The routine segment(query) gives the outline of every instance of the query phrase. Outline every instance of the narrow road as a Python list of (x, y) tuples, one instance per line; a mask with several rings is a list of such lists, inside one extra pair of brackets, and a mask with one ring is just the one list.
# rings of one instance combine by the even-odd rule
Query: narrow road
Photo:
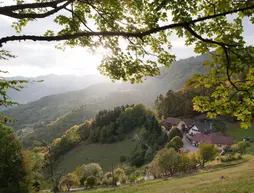
[(184, 145), (183, 148), (185, 151), (194, 152), (195, 152), (199, 149), (197, 147), (193, 146), (189, 140), (187, 139), (185, 135), (184, 135), (182, 140)]

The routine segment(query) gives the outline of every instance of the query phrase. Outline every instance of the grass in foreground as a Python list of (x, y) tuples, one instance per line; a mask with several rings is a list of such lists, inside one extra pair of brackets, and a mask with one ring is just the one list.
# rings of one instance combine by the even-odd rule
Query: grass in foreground
[(61, 157), (58, 161), (57, 167), (55, 171), (61, 171), (66, 168), (66, 172), (73, 172), (78, 165), (81, 165), (89, 163), (99, 163), (104, 171), (104, 172), (107, 171), (111, 170), (112, 164), (113, 164), (115, 168), (120, 163), (120, 159), (119, 159), (121, 155), (125, 155), (127, 157), (130, 155), (135, 145), (135, 142), (133, 142), (133, 135), (129, 135), (125, 140), (115, 143), (109, 144), (93, 144), (87, 145), (83, 144), (75, 148), (69, 152), (64, 156)]
[[(133, 186), (125, 186), (118, 188), (104, 189), (89, 191), (78, 192), (81, 193), (137, 193), (254, 193), (254, 160), (251, 161), (238, 165), (228, 167), (228, 168), (205, 171), (201, 171), (201, 172), (187, 176), (170, 179), (166, 181), (160, 180), (156, 180)], [(225, 177), (225, 179), (221, 179), (221, 175)]]

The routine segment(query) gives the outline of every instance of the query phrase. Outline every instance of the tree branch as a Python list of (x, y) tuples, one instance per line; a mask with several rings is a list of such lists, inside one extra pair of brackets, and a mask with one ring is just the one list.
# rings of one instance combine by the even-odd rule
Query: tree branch
[(73, 0), (68, 0), (67, 2), (62, 5), (58, 7), (56, 7), (52, 10), (48, 11), (44, 13), (16, 13), (11, 11), (5, 12), (1, 12), (0, 10), (0, 15), (3, 15), (18, 19), (22, 19), (29, 18), (33, 19), (38, 18), (43, 18), (47, 17), (56, 13), (62, 9), (67, 7)]
[[(11, 41), (31, 40), (36, 41), (58, 41), (65, 40), (74, 39), (82, 37), (99, 36), (109, 37), (114, 36), (130, 37), (141, 38), (162, 31), (179, 27), (185, 27), (189, 25), (194, 24), (198, 22), (222, 16), (226, 16), (226, 15), (243, 11), (251, 9), (254, 9), (254, 5), (251, 6), (234, 10), (214, 15), (203, 17), (190, 21), (183, 22), (172, 24), (167, 25), (155, 28), (142, 32), (118, 32), (112, 31), (90, 32), (78, 32), (73, 34), (69, 34), (54, 36), (35, 36), (31, 35), (15, 36), (10, 36), (4, 37), (0, 39), (0, 47), (2, 47), (2, 44)], [(204, 42), (205, 41), (209, 43), (215, 43), (215, 41), (209, 40), (202, 38)], [(217, 42), (216, 43), (216, 44), (221, 45), (221, 43)]]
[(57, 5), (66, 1), (68, 0), (56, 0), (54, 1), (42, 3), (34, 3), (20, 4), (8, 6), (0, 7), (0, 14), (2, 14), (2, 12), (10, 12), (26, 9), (38, 9), (43, 8), (50, 7), (54, 8), (58, 6)]
[(202, 41), (208, 43), (212, 44), (216, 44), (220, 46), (236, 46), (238, 45), (234, 45), (224, 44), (226, 43), (216, 41), (209, 39), (204, 38), (196, 33), (190, 26), (186, 24), (184, 27), (186, 30), (190, 32), (193, 36)]
[(63, 8), (73, 14), (73, 16), (74, 16), (86, 27), (89, 31), (93, 32), (94, 31), (90, 28), (88, 26), (85, 22), (85, 21), (82, 20), (74, 11), (67, 8)]
[(231, 76), (229, 72), (229, 71), (231, 64), (230, 58), (229, 55), (229, 48), (226, 46), (231, 46), (223, 43), (224, 42), (219, 42), (212, 40), (204, 38), (196, 33), (190, 26), (186, 25), (185, 28), (186, 29), (195, 37), (201, 40), (201, 41), (213, 44), (217, 44), (217, 45), (221, 46), (225, 54), (226, 60), (226, 70), (227, 78), (230, 83), (235, 89), (238, 92), (242, 91), (243, 92), (247, 92), (251, 97), (251, 93), (248, 90), (244, 89), (239, 89), (233, 81), (232, 82)]

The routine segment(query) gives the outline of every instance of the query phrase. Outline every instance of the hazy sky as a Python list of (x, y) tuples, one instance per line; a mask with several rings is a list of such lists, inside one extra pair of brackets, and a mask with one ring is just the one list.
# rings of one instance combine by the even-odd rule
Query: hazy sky
[[(103, 50), (98, 50), (93, 54), (85, 48), (80, 47), (68, 48), (64, 51), (59, 50), (55, 48), (56, 43), (25, 41), (20, 42), (11, 42), (4, 44), (3, 48), (10, 51), (13, 54), (17, 56), (17, 58), (6, 61), (1, 60), (0, 69), (9, 71), (9, 76), (26, 76), (31, 77), (48, 74), (56, 74), (60, 75), (65, 74), (84, 75), (89, 74), (99, 74), (97, 67), (100, 63)], [(54, 24), (51, 18), (46, 19), (41, 19), (31, 23), (26, 27), (24, 29), (21, 34), (31, 34), (42, 35), (47, 29), (59, 27)], [(171, 39), (173, 47), (171, 52), (177, 55), (177, 59), (186, 58), (195, 55), (193, 51), (193, 47), (185, 47), (183, 39), (179, 39), (174, 36)], [(0, 16), (0, 37), (15, 35), (15, 31), (11, 27), (12, 21), (16, 21), (4, 16)], [(253, 33), (254, 29), (253, 25), (246, 20), (244, 23), (246, 40), (253, 42), (254, 37)]]

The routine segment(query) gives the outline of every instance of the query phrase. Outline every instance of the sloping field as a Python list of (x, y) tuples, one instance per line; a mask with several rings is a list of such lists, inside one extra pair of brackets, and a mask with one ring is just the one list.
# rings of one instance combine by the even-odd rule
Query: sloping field
[(115, 143), (109, 144), (91, 144), (87, 145), (83, 144), (75, 148), (59, 159), (56, 170), (54, 171), (60, 171), (66, 168), (66, 172), (72, 172), (76, 167), (80, 165), (94, 162), (100, 164), (104, 171), (104, 172), (107, 171), (111, 170), (112, 164), (113, 164), (115, 168), (120, 162), (120, 156), (123, 155), (127, 157), (131, 154), (135, 145), (135, 143), (133, 140), (133, 135), (129, 135), (125, 140)]

